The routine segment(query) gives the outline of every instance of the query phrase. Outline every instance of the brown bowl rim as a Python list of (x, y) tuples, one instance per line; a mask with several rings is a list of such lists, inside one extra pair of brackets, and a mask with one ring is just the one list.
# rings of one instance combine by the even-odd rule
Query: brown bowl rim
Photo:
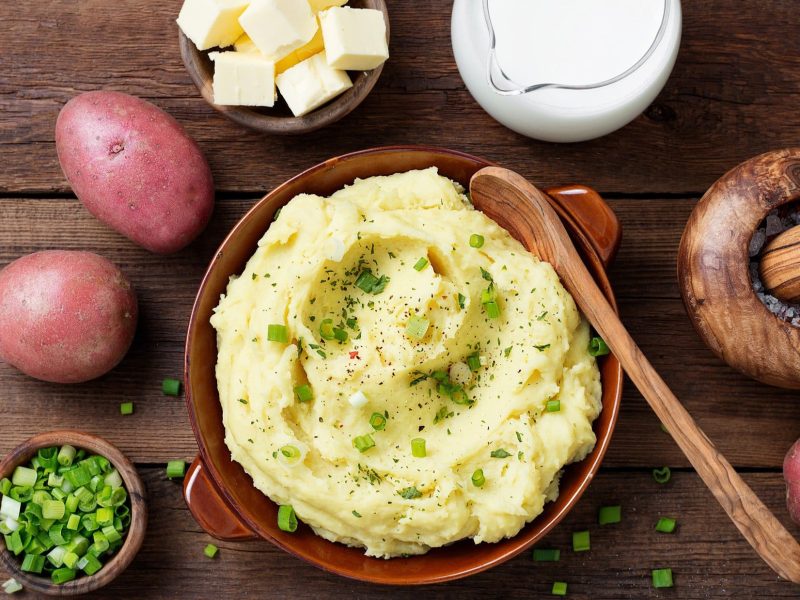
[[(466, 569), (430, 576), (424, 574), (406, 578), (367, 576), (356, 571), (346, 571), (310, 557), (295, 545), (286, 543), (267, 532), (245, 512), (223, 483), (212, 456), (205, 444), (193, 403), (190, 354), (198, 319), (199, 306), (217, 262), (244, 224), (258, 212), (260, 206), (285, 188), (320, 171), (333, 168), (339, 163), (365, 156), (407, 152), (431, 153), (443, 157), (455, 158), (484, 165), (495, 165), (491, 161), (463, 152), (435, 146), (411, 145), (394, 145), (359, 150), (334, 157), (311, 167), (280, 184), (256, 202), (233, 227), (216, 251), (202, 280), (190, 316), (185, 351), (185, 396), (190, 421), (198, 446), (200, 458), (215, 488), (243, 524), (253, 531), (256, 538), (266, 540), (294, 556), (325, 571), (356, 580), (389, 585), (423, 585), (451, 581), (479, 573), (509, 560), (532, 546), (553, 529), (574, 506), (586, 490), (596, 474), (609, 446), (619, 414), (624, 380), (622, 367), (613, 355), (605, 356), (606, 368), (613, 374), (611, 379), (617, 382), (610, 399), (610, 406), (603, 405), (603, 411), (611, 411), (605, 436), (597, 435), (597, 441), (591, 453), (584, 460), (564, 467), (582, 470), (582, 474), (574, 492), (568, 496), (562, 508), (548, 517), (548, 521), (533, 534), (524, 532), (543, 516), (541, 514), (527, 524), (517, 535), (490, 545), (508, 544), (509, 548), (500, 554)], [(616, 312), (617, 304), (604, 264), (583, 233), (570, 218), (565, 218), (565, 224), (570, 232), (580, 239), (581, 250), (589, 254), (600, 279), (601, 288)], [(428, 554), (406, 558), (396, 558), (391, 560), (423, 560), (432, 552), (446, 552), (449, 547), (433, 548)], [(334, 542), (327, 542), (337, 549), (347, 547)], [(379, 561), (384, 560), (364, 556), (365, 560)], [(242, 468), (234, 462), (235, 468)], [(550, 503), (545, 510), (554, 505)]]
[(15, 468), (31, 459), (38, 449), (47, 447), (69, 444), (79, 449), (84, 449), (106, 457), (117, 469), (123, 480), (131, 502), (131, 524), (122, 547), (100, 571), (90, 576), (83, 575), (65, 584), (54, 584), (46, 577), (21, 571), (19, 560), (8, 551), (4, 542), (0, 537), (0, 563), (10, 572), (11, 576), (28, 589), (51, 596), (70, 596), (81, 595), (101, 588), (110, 583), (128, 567), (142, 546), (147, 526), (146, 489), (133, 464), (115, 445), (101, 437), (77, 430), (56, 430), (38, 434), (19, 444), (0, 461), (0, 478), (9, 477)]
[[(214, 109), (236, 123), (253, 130), (268, 134), (295, 135), (309, 133), (341, 120), (362, 103), (377, 83), (383, 70), (385, 63), (369, 71), (350, 71), (353, 86), (340, 95), (318, 108), (303, 116), (267, 114), (267, 111), (274, 111), (276, 107), (260, 109), (256, 107), (218, 105), (213, 102), (213, 93), (209, 72), (213, 72), (208, 54), (212, 49), (205, 51), (198, 50), (194, 43), (178, 28), (179, 47), (183, 63), (192, 81), (204, 100)], [(388, 10), (385, 0), (367, 0), (373, 5), (368, 7), (380, 10), (385, 16), (387, 44), (390, 40), (390, 24)]]

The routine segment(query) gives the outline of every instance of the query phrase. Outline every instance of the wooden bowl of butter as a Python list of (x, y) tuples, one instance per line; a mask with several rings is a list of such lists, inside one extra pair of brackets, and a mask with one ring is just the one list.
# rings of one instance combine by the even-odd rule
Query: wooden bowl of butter
[(357, 107), (375, 86), (388, 56), (389, 30), (388, 12), (384, 0), (241, 0), (185, 0), (177, 20), (182, 59), (193, 81), (204, 99), (214, 108), (235, 122), (254, 130), (274, 134), (299, 134), (311, 132), (341, 119)]

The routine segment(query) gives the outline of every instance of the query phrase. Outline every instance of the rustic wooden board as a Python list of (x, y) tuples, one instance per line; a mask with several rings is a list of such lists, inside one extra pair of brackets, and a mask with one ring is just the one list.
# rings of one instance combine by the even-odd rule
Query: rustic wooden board
[[(119, 264), (135, 284), (140, 302), (141, 318), (132, 350), (120, 366), (101, 380), (73, 386), (52, 385), (30, 379), (0, 363), (3, 405), (9, 435), (0, 436), (0, 454), (42, 429), (42, 420), (60, 427), (79, 427), (110, 438), (136, 462), (162, 462), (172, 458), (191, 456), (197, 451), (182, 400), (161, 395), (160, 382), (164, 377), (181, 377), (184, 336), (194, 296), (207, 264), (223, 237), (255, 201), (226, 198), (219, 202), (211, 225), (195, 245), (167, 259), (141, 250), (91, 217), (75, 199), (6, 199), (0, 200), (0, 241), (0, 266), (25, 253), (47, 248), (78, 248), (95, 250)], [(706, 431), (736, 467), (774, 467), (780, 464), (785, 451), (800, 434), (800, 393), (770, 389), (734, 372), (702, 345), (686, 316), (675, 285), (674, 265), (680, 229), (693, 203), (683, 200), (610, 200), (625, 229), (625, 238), (612, 273), (623, 318), (640, 345)], [(610, 466), (689, 465), (672, 440), (659, 429), (658, 421), (630, 383), (625, 392), (620, 421), (605, 464)], [(135, 401), (136, 414), (121, 418), (117, 406), (123, 401)]]
[(392, 27), (391, 57), (375, 91), (360, 108), (337, 125), (300, 138), (265, 137), (248, 132), (221, 117), (201, 100), (179, 60), (175, 20), (181, 1), (53, 0), (28, 4), (22, 12), (13, 1), (0, 3), (0, 52), (4, 65), (0, 88), (0, 193), (32, 194), (68, 191), (53, 148), (53, 127), (59, 108), (77, 92), (102, 88), (120, 90), (151, 99), (181, 120), (209, 157), (220, 191), (261, 191), (330, 156), (368, 146), (403, 143), (439, 144), (486, 156), (523, 172), (540, 184), (584, 182), (606, 192), (700, 192), (731, 167), (753, 154), (797, 143), (800, 130), (795, 101), (800, 83), (800, 38), (796, 34), (796, 3), (792, 0), (732, 3), (725, 0), (688, 0), (683, 3), (684, 19), (683, 44), (672, 79), (655, 103), (629, 127), (603, 139), (579, 145), (559, 145), (536, 142), (510, 132), (487, 116), (472, 99), (459, 77), (450, 46), (450, 2), (407, 0), (389, 2)]
[[(548, 598), (553, 580), (567, 581), (569, 599), (611, 600), (657, 598), (703, 599), (713, 597), (751, 599), (760, 598), (797, 598), (797, 588), (780, 580), (759, 560), (693, 473), (674, 473), (670, 483), (658, 485), (647, 471), (602, 471), (573, 511), (540, 545), (561, 549), (561, 559), (557, 564), (533, 563), (529, 551), (492, 570), (460, 581), (419, 588), (389, 588), (351, 581), (316, 569), (265, 542), (228, 543), (216, 542), (221, 551), (213, 561), (202, 554), (205, 544), (215, 541), (200, 530), (183, 503), (179, 483), (166, 481), (163, 466), (140, 468), (149, 493), (150, 523), (144, 545), (131, 567), (111, 585), (87, 598), (118, 598), (273, 598), (314, 599), (328, 597), (388, 597), (410, 600), (421, 597), (442, 597), (484, 600), (488, 598)], [(785, 523), (788, 519), (783, 501), (784, 486), (780, 474), (750, 474), (744, 478)], [(599, 527), (596, 515), (599, 506), (622, 503), (623, 521), (618, 524)], [(652, 568), (673, 568), (675, 587), (669, 590), (653, 590), (650, 580)], [(571, 551), (571, 532), (587, 529), (591, 530), (591, 550), (582, 554)], [(658, 534), (653, 528), (660, 515), (678, 519), (678, 528), (674, 534)], [(792, 531), (800, 535), (800, 528), (793, 526)]]

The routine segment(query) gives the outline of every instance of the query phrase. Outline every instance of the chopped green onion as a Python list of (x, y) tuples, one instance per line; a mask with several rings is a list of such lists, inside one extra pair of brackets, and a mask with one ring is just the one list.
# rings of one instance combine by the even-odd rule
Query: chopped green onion
[(588, 551), (590, 548), (590, 533), (587, 529), (586, 531), (573, 532), (572, 539), (573, 549), (575, 552)]
[(120, 540), (121, 536), (117, 530), (115, 526), (108, 525), (102, 528), (102, 532), (106, 537), (111, 544)]
[(348, 335), (347, 331), (343, 329), (338, 327), (333, 327), (333, 335), (336, 340), (340, 343), (345, 343), (348, 339)]
[(421, 271), (427, 266), (429, 261), (425, 258), (421, 257), (415, 264), (413, 268), (417, 271)]
[(305, 384), (293, 388), (297, 398), (300, 402), (307, 402), (313, 399), (313, 393), (311, 388), (309, 384)]
[(556, 562), (560, 560), (560, 549), (555, 549), (535, 548), (533, 551), (533, 560), (537, 562)]
[(374, 276), (370, 270), (366, 269), (361, 272), (356, 280), (355, 285), (363, 291), (367, 293), (371, 293), (373, 289), (378, 282), (378, 278)]
[(290, 461), (294, 461), (300, 458), (301, 454), (300, 450), (296, 446), (290, 445), (285, 445), (279, 448), (279, 452)]
[(654, 588), (669, 588), (673, 587), (673, 577), (671, 568), (652, 569), (652, 583)]
[(546, 402), (545, 412), (560, 412), (561, 408), (560, 401), (559, 399), (551, 399)]
[(398, 492), (399, 495), (405, 499), (415, 499), (421, 497), (422, 493), (414, 486), (408, 487), (403, 489)]
[(91, 480), (91, 474), (83, 464), (78, 464), (77, 466), (65, 472), (65, 477), (75, 489), (87, 485)]
[(385, 415), (377, 412), (374, 412), (371, 416), (369, 422), (373, 429), (377, 431), (385, 429), (387, 421)]
[(496, 301), (492, 301), (484, 304), (484, 307), (486, 311), (487, 316), (492, 319), (497, 318), (501, 315), (499, 306)]
[(484, 304), (495, 301), (497, 298), (497, 294), (493, 285), (490, 285), (489, 287), (481, 292), (481, 303)]
[(60, 448), (57, 457), (58, 462), (62, 467), (66, 467), (71, 465), (74, 459), (76, 454), (76, 450), (73, 446), (69, 445), (65, 445)]
[(297, 518), (294, 510), (291, 505), (281, 505), (279, 507), (277, 520), (279, 529), (286, 532), (295, 532), (298, 526)]
[(0, 502), (0, 517), (6, 518), (10, 518), (17, 520), (19, 517), (21, 509), (21, 502), (5, 494)]
[(36, 470), (18, 465), (13, 472), (11, 480), (13, 485), (27, 487), (32, 487), (35, 485), (37, 478)]
[(79, 515), (75, 514), (71, 514), (69, 517), (66, 525), (67, 529), (74, 531), (78, 529), (81, 523), (81, 519)]
[(566, 596), (567, 592), (567, 583), (562, 581), (557, 581), (553, 583), (551, 593), (552, 595), (561, 596)]
[(176, 478), (183, 478), (185, 474), (185, 469), (186, 463), (182, 460), (176, 460), (172, 461), (169, 461), (166, 468), (166, 472), (167, 478), (171, 479)]
[(177, 396), (180, 394), (181, 386), (181, 381), (177, 379), (171, 378), (165, 378), (162, 382), (162, 393), (166, 395), (173, 396)]
[(8, 494), (12, 486), (11, 481), (7, 478), (3, 478), (0, 482), (0, 494), (4, 495)]
[(63, 502), (58, 500), (46, 500), (42, 506), (42, 515), (44, 519), (61, 519), (65, 513), (65, 506)]
[(30, 572), (40, 574), (44, 566), (45, 560), (44, 556), (26, 553), (21, 564), (21, 570), (25, 572)]
[(320, 331), (320, 335), (323, 339), (330, 340), (334, 339), (334, 334), (333, 319), (324, 319), (321, 323), (319, 331)]
[(275, 342), (284, 343), (288, 343), (288, 330), (286, 326), (281, 324), (269, 324), (268, 326), (267, 337), (268, 341)]
[(655, 481), (661, 484), (665, 484), (670, 480), (671, 476), (671, 471), (669, 467), (665, 466), (660, 468), (653, 469), (652, 474)]
[(418, 340), (422, 339), (425, 335), (429, 327), (429, 322), (427, 318), (422, 317), (415, 315), (409, 317), (405, 330), (407, 335)]
[(77, 563), (77, 568), (83, 570), (86, 575), (90, 576), (98, 572), (103, 566), (101, 562), (93, 554), (85, 554)]
[(472, 234), (469, 239), (469, 243), (470, 247), (475, 248), (481, 248), (484, 244), (484, 237), (479, 234)]
[(598, 520), (599, 524), (602, 525), (612, 524), (621, 522), (621, 505), (615, 505), (613, 506), (604, 506), (599, 509)]
[(1, 587), (2, 587), (4, 592), (9, 595), (20, 591), (24, 588), (19, 582), (12, 578), (10, 578), (3, 583)]
[(596, 336), (591, 338), (589, 346), (589, 354), (594, 357), (604, 356), (610, 353), (610, 349), (605, 342), (601, 337)]
[(204, 555), (209, 558), (214, 558), (218, 553), (219, 549), (216, 545), (212, 544), (207, 544), (204, 549)]
[(50, 447), (48, 448), (42, 448), (37, 451), (37, 457), (42, 468), (46, 470), (50, 469), (54, 470), (58, 467), (57, 457), (58, 447)]
[(479, 353), (473, 353), (466, 358), (466, 363), (471, 371), (474, 372), (479, 370), (481, 366)]
[(504, 449), (502, 448), (501, 448), (491, 451), (490, 456), (493, 458), (506, 458), (512, 455)]
[(411, 444), (412, 456), (419, 458), (426, 457), (426, 440), (423, 438), (415, 438), (411, 440)]
[(473, 472), (471, 477), (471, 481), (475, 487), (481, 487), (485, 484), (486, 480), (482, 469), (478, 469)]
[(97, 522), (101, 527), (108, 525), (113, 524), (114, 516), (114, 511), (110, 508), (106, 507), (102, 507), (97, 510), (95, 514), (95, 518)]
[(672, 518), (662, 517), (658, 520), (655, 528), (657, 532), (666, 533), (673, 533), (676, 527), (676, 520)]
[(120, 404), (120, 415), (128, 415), (133, 414), (134, 410), (134, 402), (125, 402)]
[(93, 534), (93, 545), (95, 549), (101, 552), (107, 551), (110, 546), (107, 536), (101, 531), (95, 531)]
[(375, 446), (374, 440), (370, 434), (364, 434), (366, 435), (356, 436), (353, 440), (353, 445), (359, 452), (363, 453)]
[(76, 576), (76, 571), (70, 568), (63, 567), (53, 571), (51, 574), (51, 579), (54, 583), (59, 584), (65, 583), (69, 581), (74, 580)]

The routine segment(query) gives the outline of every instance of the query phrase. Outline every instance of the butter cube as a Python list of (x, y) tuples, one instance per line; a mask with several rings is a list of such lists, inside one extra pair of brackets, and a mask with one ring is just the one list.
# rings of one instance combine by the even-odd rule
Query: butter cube
[(324, 49), (322, 33), (319, 28), (313, 38), (305, 45), (299, 48), (280, 60), (276, 62), (276, 75), (282, 73), (292, 67), (304, 60), (320, 52)]
[(337, 69), (360, 71), (374, 69), (383, 63), (389, 57), (384, 17), (381, 11), (372, 9), (355, 9), (347, 7), (333, 7), (319, 14), (328, 64)]
[(266, 56), (276, 61), (309, 42), (313, 37), (319, 26), (307, 0), (253, 0), (239, 18), (239, 23), (258, 49)]
[(246, 33), (242, 33), (242, 34), (234, 43), (234, 47), (235, 51), (245, 53), (250, 52), (261, 53)]
[(249, 0), (185, 0), (176, 22), (185, 35), (202, 51), (217, 46), (222, 47), (231, 46), (243, 32), (238, 20), (249, 4)]
[(332, 99), (352, 86), (350, 79), (345, 71), (332, 69), (327, 62), (323, 51), (290, 68), (277, 77), (277, 85), (280, 92), (295, 116), (301, 116), (306, 114)]
[(320, 12), (334, 6), (342, 6), (346, 4), (347, 0), (308, 0), (309, 3), (313, 12), (316, 13)]
[(214, 103), (221, 105), (263, 106), (272, 107), (276, 99), (275, 86), (275, 65), (273, 61), (257, 53), (223, 52), (210, 54), (214, 64), (214, 76), (213, 81)]

